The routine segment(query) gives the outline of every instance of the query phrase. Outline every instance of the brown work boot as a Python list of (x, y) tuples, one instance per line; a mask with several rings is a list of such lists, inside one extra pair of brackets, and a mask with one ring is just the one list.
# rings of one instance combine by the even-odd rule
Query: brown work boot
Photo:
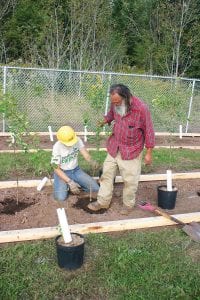
[(107, 209), (110, 207), (108, 205), (106, 206), (101, 205), (98, 201), (94, 201), (96, 202), (91, 202), (90, 205), (89, 203), (87, 207), (92, 211), (98, 211), (102, 209)]
[(129, 215), (132, 211), (133, 213), (133, 207), (131, 207), (123, 205), (123, 206), (120, 212), (122, 215)]

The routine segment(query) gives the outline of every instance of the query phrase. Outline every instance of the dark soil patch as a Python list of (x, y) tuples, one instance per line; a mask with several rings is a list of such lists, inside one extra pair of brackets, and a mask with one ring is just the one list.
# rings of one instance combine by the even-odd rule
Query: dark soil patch
[(35, 204), (35, 199), (32, 199), (31, 202), (29, 197), (22, 200), (23, 201), (18, 202), (16, 195), (14, 198), (6, 197), (5, 197), (3, 201), (0, 201), (0, 213), (4, 214), (8, 214), (11, 215), (21, 211), (30, 206)]
[[(36, 191), (36, 187), (32, 188), (19, 188), (19, 201), (24, 204), (21, 210), (17, 211), (13, 214), (7, 214), (0, 211), (0, 230), (13, 230), (29, 228), (34, 228), (54, 226), (58, 226), (57, 208), (65, 208), (69, 224), (80, 224), (91, 223), (139, 218), (154, 217), (153, 213), (141, 209), (137, 206), (141, 201), (141, 200), (149, 202), (154, 205), (157, 205), (157, 187), (166, 182), (160, 181), (155, 181), (153, 182), (140, 182), (139, 185), (136, 200), (136, 204), (134, 210), (127, 216), (121, 215), (122, 203), (122, 194), (123, 184), (115, 184), (113, 196), (110, 208), (104, 212), (97, 214), (92, 214), (86, 211), (85, 208), (89, 202), (89, 197), (82, 199), (74, 195), (70, 195), (66, 201), (60, 202), (54, 200), (52, 196), (52, 187), (50, 186), (45, 187), (41, 192)], [(200, 179), (192, 179), (190, 180), (174, 180), (173, 185), (177, 187), (178, 190), (176, 204), (175, 209), (167, 211), (171, 214), (180, 214), (200, 211), (200, 198), (197, 194), (200, 190)], [(10, 189), (1, 189), (0, 198), (1, 205), (7, 199), (15, 199), (16, 192), (16, 188)]]
[(96, 201), (95, 199), (91, 200), (90, 197), (88, 197), (83, 199), (79, 198), (78, 199), (77, 201), (74, 205), (73, 203), (73, 207), (78, 209), (82, 209), (86, 212), (90, 214), (102, 214), (106, 212), (106, 209), (100, 209), (99, 211), (95, 212), (92, 211), (87, 207), (89, 203)]

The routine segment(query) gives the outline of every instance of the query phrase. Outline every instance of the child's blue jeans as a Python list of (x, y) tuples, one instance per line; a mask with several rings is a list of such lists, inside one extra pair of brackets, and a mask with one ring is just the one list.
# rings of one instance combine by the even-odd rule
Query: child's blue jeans
[[(63, 170), (64, 173), (71, 179), (75, 182), (79, 184), (84, 191), (89, 192), (90, 190), (93, 192), (98, 192), (99, 188), (99, 186), (95, 180), (90, 176), (86, 173), (85, 173), (79, 166), (72, 170)], [(68, 184), (61, 179), (58, 175), (54, 173), (54, 197), (56, 200), (63, 201), (67, 198), (69, 190), (69, 188)]]

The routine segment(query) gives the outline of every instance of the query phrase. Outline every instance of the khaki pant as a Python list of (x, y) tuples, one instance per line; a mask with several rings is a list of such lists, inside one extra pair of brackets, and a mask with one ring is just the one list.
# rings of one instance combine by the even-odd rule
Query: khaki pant
[(104, 162), (103, 169), (103, 175), (101, 176), (100, 187), (97, 198), (98, 202), (103, 206), (106, 206), (110, 204), (112, 198), (113, 188), (113, 181), (116, 175), (118, 168), (124, 182), (123, 195), (123, 204), (129, 207), (133, 207), (135, 203), (135, 196), (137, 191), (138, 185), (141, 169), (142, 153), (136, 158), (132, 160), (121, 160), (121, 156), (119, 151), (115, 158), (108, 154)]

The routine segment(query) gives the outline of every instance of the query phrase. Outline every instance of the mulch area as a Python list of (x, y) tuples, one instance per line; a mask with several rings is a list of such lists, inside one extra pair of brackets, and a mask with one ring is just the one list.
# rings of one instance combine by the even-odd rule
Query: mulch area
[[(65, 202), (59, 202), (54, 200), (52, 194), (52, 187), (50, 186), (45, 187), (40, 193), (34, 188), (19, 188), (18, 203), (17, 205), (17, 192), (16, 188), (10, 189), (2, 189), (0, 195), (0, 230), (13, 230), (29, 228), (45, 227), (58, 225), (58, 219), (56, 209), (61, 207), (65, 208), (69, 224), (80, 224), (137, 218), (150, 217), (154, 216), (154, 214), (150, 212), (141, 210), (137, 205), (142, 200), (148, 201), (157, 206), (157, 187), (164, 184), (163, 181), (153, 181), (151, 182), (140, 182), (137, 194), (136, 205), (134, 209), (129, 215), (125, 216), (121, 214), (122, 204), (122, 194), (123, 184), (115, 184), (112, 202), (110, 208), (107, 210), (101, 211), (101, 213), (95, 214), (88, 212), (86, 207), (90, 199), (82, 199), (81, 195), (78, 197), (71, 194)], [(178, 214), (194, 212), (198, 212), (200, 209), (200, 196), (197, 194), (200, 189), (200, 179), (193, 179), (191, 180), (174, 180), (173, 184), (177, 187), (178, 191), (176, 205), (173, 210), (167, 210), (171, 214)]]

